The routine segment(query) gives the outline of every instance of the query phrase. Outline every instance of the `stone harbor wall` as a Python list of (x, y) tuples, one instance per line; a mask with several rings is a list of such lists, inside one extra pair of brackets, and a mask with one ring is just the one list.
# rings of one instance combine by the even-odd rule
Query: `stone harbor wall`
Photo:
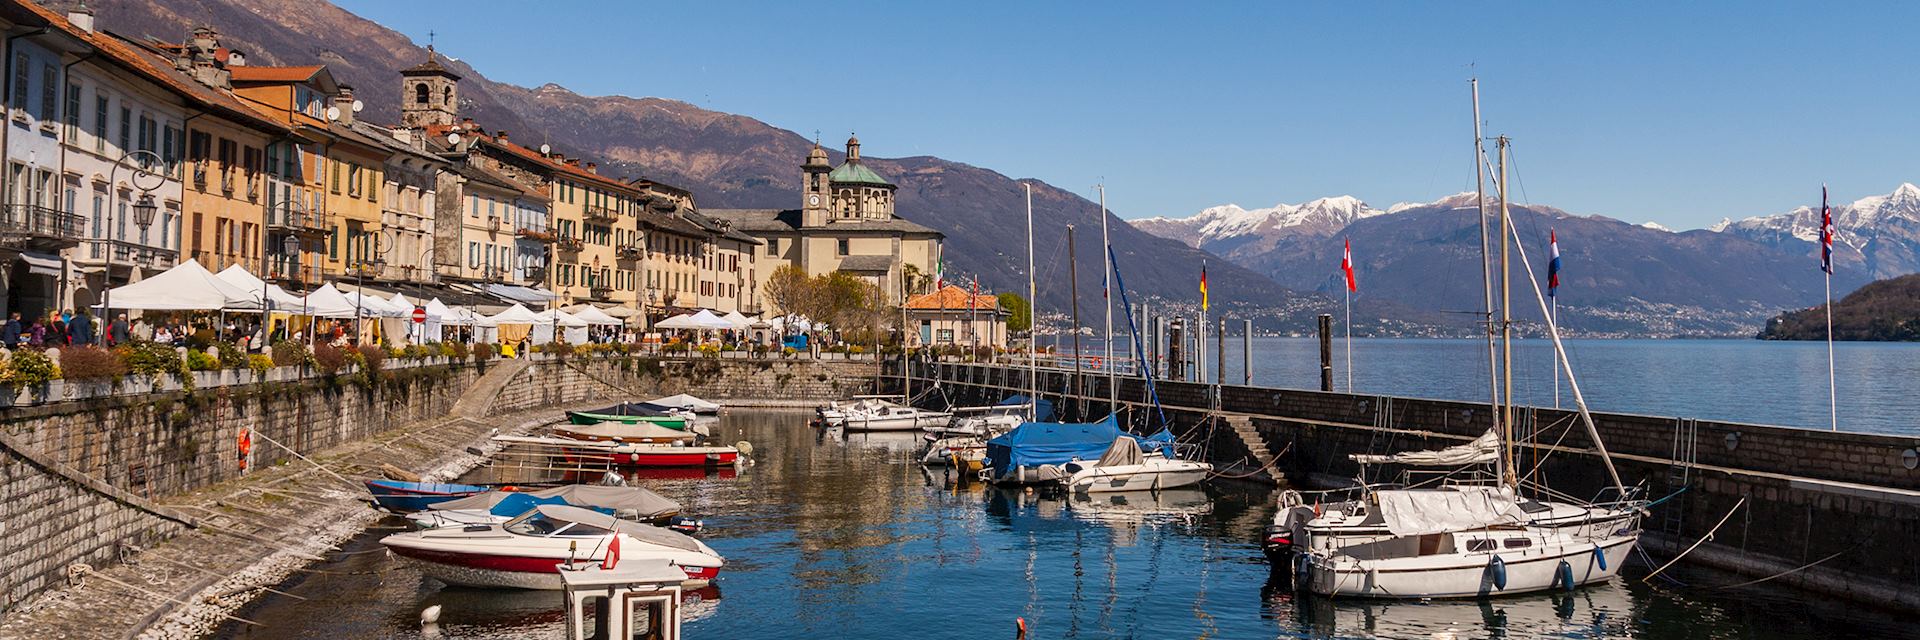
[[(191, 392), (166, 383), (155, 393), (149, 380), (74, 394), (76, 398), (0, 405), (0, 576), (0, 611), (14, 609), (42, 590), (62, 584), (75, 564), (102, 566), (116, 562), (123, 546), (145, 546), (192, 526), (199, 514), (179, 513), (162, 506), (168, 499), (246, 476), (250, 470), (297, 462), (289, 450), (312, 453), (354, 443), (399, 427), (456, 415), (483, 422), (490, 416), (596, 398), (622, 402), (684, 392), (715, 400), (746, 399), (824, 400), (872, 390), (876, 367), (873, 362), (722, 359), (574, 358), (565, 361), (541, 353), (528, 359), (484, 363), (435, 361), (392, 366), (380, 377), (277, 372), (264, 382), (201, 385)], [(250, 452), (242, 456), (242, 433), (251, 440)]]
[[(1704, 537), (1731, 511), (1732, 517), (1686, 560), (1881, 606), (1920, 611), (1920, 555), (1912, 549), (1920, 529), (1920, 437), (1833, 432), (1669, 417), (1594, 413), (1595, 423), (1625, 484), (1640, 487), (1650, 499), (1670, 498), (1653, 507), (1643, 522), (1645, 543), (1664, 561)], [(1185, 440), (1204, 442), (1214, 463), (1246, 470), (1272, 458), (1272, 476), (1315, 487), (1350, 482), (1362, 471), (1347, 455), (1429, 449), (1464, 443), (1491, 428), (1488, 404), (1258, 387), (1160, 382), (1155, 388), (1176, 430)], [(988, 403), (1036, 385), (1067, 419), (1096, 419), (1109, 411), (1105, 376), (1086, 374), (1076, 388), (1071, 371), (1042, 368), (1033, 384), (1023, 366), (918, 363), (913, 371), (917, 386), (935, 378), (962, 403)], [(1522, 435), (1539, 432), (1538, 444), (1519, 447), (1517, 467), (1530, 470), (1560, 492), (1591, 499), (1612, 485), (1575, 411), (1528, 407), (1516, 409), (1515, 425)], [(1122, 406), (1145, 407), (1145, 384), (1141, 379), (1119, 377), (1116, 392)]]

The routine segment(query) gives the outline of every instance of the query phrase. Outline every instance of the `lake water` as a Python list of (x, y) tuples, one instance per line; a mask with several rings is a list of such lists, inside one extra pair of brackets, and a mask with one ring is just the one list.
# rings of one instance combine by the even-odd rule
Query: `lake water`
[[(1746, 340), (1643, 340), (1577, 339), (1564, 342), (1587, 402), (1594, 411), (1682, 417), (1821, 429), (1830, 428), (1826, 343)], [(1356, 339), (1352, 341), (1352, 387), (1362, 393), (1486, 402), (1489, 394), (1485, 341), (1468, 339)], [(1834, 347), (1839, 430), (1920, 436), (1920, 343), (1841, 342)], [(1253, 384), (1284, 388), (1319, 389), (1318, 341), (1312, 338), (1255, 337), (1252, 347)], [(1553, 348), (1548, 340), (1519, 340), (1514, 347), (1514, 393), (1520, 403), (1555, 406)], [(1226, 345), (1227, 382), (1243, 382), (1243, 349), (1240, 336), (1230, 335)], [(1336, 337), (1333, 348), (1335, 390), (1347, 390), (1346, 342)], [(1575, 406), (1564, 374), (1559, 381), (1561, 407)], [(1211, 381), (1216, 371), (1214, 338), (1209, 338), (1207, 377)], [(1084, 347), (1090, 354), (1097, 348), (1090, 342)], [(1130, 349), (1119, 343), (1116, 354)]]
[[(1274, 513), (1270, 487), (1222, 482), (1198, 490), (1077, 500), (947, 483), (944, 474), (911, 462), (918, 445), (913, 434), (845, 435), (806, 427), (808, 413), (751, 411), (723, 416), (719, 439), (754, 442), (758, 463), (733, 474), (684, 473), (641, 480), (708, 522), (703, 538), (729, 559), (716, 584), (695, 595), (685, 633), (689, 638), (1014, 638), (1015, 618), (1025, 618), (1032, 638), (1605, 638), (1766, 640), (1913, 636), (1915, 629), (1908, 621), (1763, 585), (1716, 592), (1710, 587), (1742, 581), (1732, 576), (1683, 571), (1656, 587), (1640, 583), (1648, 568), (1633, 561), (1614, 582), (1564, 594), (1459, 602), (1362, 603), (1297, 596), (1272, 576), (1256, 542)], [(442, 604), (441, 638), (560, 638), (563, 626), (559, 593), (448, 588), (378, 551), (377, 539), (397, 529), (381, 527), (357, 538), (340, 557), (282, 587), (310, 601), (269, 595), (238, 612), (262, 628), (230, 623), (216, 638), (419, 638), (418, 611)], [(468, 479), (525, 481), (527, 472), (479, 471)]]

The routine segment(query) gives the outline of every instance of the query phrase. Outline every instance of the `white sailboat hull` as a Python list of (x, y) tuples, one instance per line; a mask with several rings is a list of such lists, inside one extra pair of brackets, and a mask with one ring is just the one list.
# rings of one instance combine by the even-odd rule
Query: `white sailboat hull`
[(1072, 492), (1083, 493), (1160, 490), (1198, 485), (1214, 469), (1210, 464), (1184, 460), (1171, 460), (1153, 457), (1140, 464), (1095, 467), (1077, 471), (1064, 481)]
[[(1568, 588), (1612, 579), (1626, 560), (1638, 538), (1636, 533), (1593, 541), (1580, 541), (1544, 548), (1368, 560), (1360, 560), (1346, 556), (1306, 555), (1307, 588), (1315, 594), (1340, 597), (1385, 598), (1458, 598), (1516, 594)], [(1497, 584), (1494, 557), (1498, 556), (1504, 569), (1504, 584)], [(1563, 562), (1570, 568), (1571, 586), (1561, 574), (1560, 567)]]
[(938, 413), (912, 413), (903, 415), (869, 416), (855, 414), (845, 416), (839, 426), (850, 432), (892, 431), (917, 431), (925, 427), (945, 424), (950, 418), (950, 414)]

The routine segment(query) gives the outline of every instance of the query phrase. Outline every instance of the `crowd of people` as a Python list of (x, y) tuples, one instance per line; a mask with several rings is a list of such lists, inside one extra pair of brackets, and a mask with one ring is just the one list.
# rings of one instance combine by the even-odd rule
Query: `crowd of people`
[(110, 347), (127, 341), (131, 335), (125, 314), (121, 314), (112, 322), (103, 326), (83, 308), (77, 315), (71, 310), (48, 314), (46, 318), (23, 319), (19, 312), (10, 313), (4, 325), (0, 325), (0, 347), (9, 348), (31, 347), (38, 348), (54, 348), (72, 346), (100, 345)]

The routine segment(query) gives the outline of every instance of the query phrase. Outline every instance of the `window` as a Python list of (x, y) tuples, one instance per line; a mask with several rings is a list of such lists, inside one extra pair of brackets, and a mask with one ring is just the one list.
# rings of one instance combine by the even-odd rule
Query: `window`
[(348, 164), (348, 192), (351, 197), (358, 197), (361, 193), (361, 167), (356, 164)]
[(1497, 549), (1493, 540), (1485, 539), (1471, 539), (1467, 541), (1467, 551), (1473, 552), (1491, 551)]
[(1532, 540), (1524, 538), (1508, 538), (1503, 541), (1505, 548), (1512, 549), (1529, 548), (1532, 544)]
[(850, 240), (846, 238), (841, 238), (836, 241), (837, 255), (843, 257), (849, 255), (850, 247)]
[(96, 88), (94, 128), (95, 144), (96, 151), (103, 151), (108, 138), (109, 116), (109, 100), (107, 96), (99, 94)]
[(333, 193), (337, 194), (341, 193), (341, 172), (338, 166), (338, 162), (329, 161), (328, 165), (331, 170), (331, 189)]
[(168, 175), (177, 176), (180, 164), (181, 146), (180, 141), (181, 131), (173, 126), (168, 126), (164, 128), (162, 159)]
[(155, 122), (151, 116), (144, 114), (140, 117), (139, 124), (139, 149), (151, 152), (157, 150), (156, 143), (156, 135)]
[(42, 72), (42, 84), (40, 94), (40, 112), (39, 117), (43, 122), (57, 119), (58, 113), (58, 80), (59, 70), (52, 64), (44, 64)]
[(443, 89), (443, 95), (442, 102), (443, 106), (452, 106), (453, 100), (453, 87), (447, 87)]
[(82, 104), (82, 87), (77, 84), (70, 84), (66, 87), (65, 98), (65, 107), (62, 117), (65, 127), (65, 135), (70, 143), (79, 131), (80, 115)]
[[(107, 228), (105, 198), (101, 191), (95, 190), (92, 199), (93, 223), (91, 237), (98, 238), (106, 238)], [(92, 257), (98, 257), (96, 245), (96, 254)]]
[(479, 267), (479, 245), (475, 242), (469, 242), (468, 261), (468, 268), (473, 269)]
[(425, 104), (429, 103), (430, 97), (429, 89), (426, 83), (418, 83), (415, 88), (414, 102), (417, 104)]
[(333, 226), (328, 238), (329, 249), (328, 250), (330, 259), (339, 259), (339, 240), (340, 230), (338, 226)]
[(202, 241), (203, 225), (203, 215), (200, 211), (192, 214), (191, 236), (195, 238), (197, 250)]
[(478, 218), (479, 214), (478, 198), (477, 194), (470, 194), (469, 209), (471, 218), (472, 217)]
[(124, 101), (120, 111), (119, 134), (118, 138), (119, 150), (124, 151), (132, 148), (132, 111), (129, 107), (125, 106)]
[(29, 101), (30, 60), (27, 54), (23, 52), (16, 54), (11, 102), (9, 106), (24, 110)]

